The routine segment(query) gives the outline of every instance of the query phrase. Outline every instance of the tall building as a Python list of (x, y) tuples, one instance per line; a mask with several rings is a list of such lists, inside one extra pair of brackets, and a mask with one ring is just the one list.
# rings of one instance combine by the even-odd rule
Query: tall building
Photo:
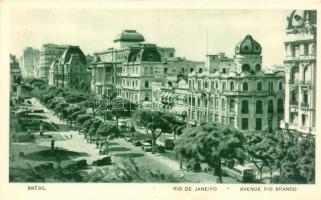
[(19, 98), (21, 91), (20, 85), (21, 79), (21, 72), (20, 67), (15, 55), (10, 54), (10, 96), (14, 98)]
[(80, 46), (68, 46), (59, 60), (53, 61), (50, 67), (48, 79), (50, 85), (52, 85), (63, 88), (68, 88), (78, 90), (84, 92), (90, 92), (91, 75), (91, 71), (87, 70), (87, 62), (86, 57), (79, 47)]
[(261, 53), (262, 49), (260, 44), (248, 34), (243, 40), (236, 45), (235, 50), (234, 61), (232, 65), (223, 64), (215, 66), (216, 70), (212, 74), (211, 70), (202, 73), (196, 72), (189, 74), (188, 81), (189, 88), (188, 103), (189, 107), (187, 116), (187, 120), (191, 123), (196, 124), (201, 122), (212, 121), (228, 124), (238, 129), (245, 131), (259, 131), (267, 129), (274, 130), (278, 128), (283, 117), (284, 93), (284, 73), (276, 71), (263, 71), (261, 67), (262, 63), (262, 58)]
[(22, 76), (27, 77), (32, 77), (35, 75), (34, 72), (39, 64), (40, 55), (40, 51), (31, 47), (28, 47), (23, 50), (23, 54), (20, 59), (20, 64), (22, 75)]
[(44, 44), (41, 49), (40, 55), (40, 59), (39, 64), (36, 69), (36, 77), (39, 78), (43, 79), (47, 81), (48, 81), (49, 70), (51, 65), (53, 61), (58, 60), (62, 55), (64, 53), (68, 46), (66, 45), (46, 44)]
[(288, 25), (286, 29), (287, 40), (284, 43), (286, 52), (286, 56), (284, 60), (285, 68), (285, 113), (284, 120), (281, 127), (283, 128), (288, 135), (295, 136), (305, 136), (310, 134), (315, 135), (316, 96), (316, 36), (317, 32), (316, 17), (316, 11), (308, 10), (293, 10), (288, 19)]

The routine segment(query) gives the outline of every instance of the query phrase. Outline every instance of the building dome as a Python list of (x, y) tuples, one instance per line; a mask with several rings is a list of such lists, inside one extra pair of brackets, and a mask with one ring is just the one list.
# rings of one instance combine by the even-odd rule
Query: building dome
[(144, 42), (145, 40), (143, 35), (137, 32), (135, 31), (137, 30), (124, 30), (119, 34), (118, 34), (114, 40), (114, 42), (124, 41), (127, 42)]
[(85, 65), (87, 64), (87, 60), (86, 57), (82, 51), (79, 47), (80, 46), (69, 46), (65, 51), (62, 56), (60, 61), (62, 65), (63, 64), (68, 63), (70, 59), (72, 54), (74, 54), (79, 55), (81, 63)]
[(237, 44), (235, 50), (235, 54), (255, 54), (260, 55), (262, 50), (261, 46), (258, 42), (253, 39), (251, 35), (247, 35), (242, 41)]

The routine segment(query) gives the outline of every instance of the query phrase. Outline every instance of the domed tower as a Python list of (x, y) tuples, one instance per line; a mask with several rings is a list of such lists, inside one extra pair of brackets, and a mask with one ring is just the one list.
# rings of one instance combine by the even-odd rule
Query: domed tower
[(121, 49), (132, 45), (141, 43), (145, 41), (145, 39), (143, 35), (137, 32), (135, 31), (137, 30), (124, 30), (119, 34), (118, 34), (114, 40), (114, 43), (118, 46), (116, 47)]
[(235, 48), (235, 54), (234, 58), (236, 71), (238, 73), (251, 73), (262, 70), (261, 69), (262, 58), (261, 53), (262, 49), (260, 44), (256, 41), (253, 39), (251, 35), (247, 35), (244, 39), (237, 44)]

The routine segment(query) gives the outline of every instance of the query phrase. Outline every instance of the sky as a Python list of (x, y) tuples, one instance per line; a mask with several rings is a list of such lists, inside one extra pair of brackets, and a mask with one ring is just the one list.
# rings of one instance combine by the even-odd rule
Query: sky
[(144, 35), (146, 42), (155, 44), (165, 47), (174, 47), (176, 50), (176, 56), (185, 57), (192, 60), (205, 61), (205, 54), (215, 54), (219, 52), (225, 52), (229, 57), (233, 57), (235, 45), (249, 34), (262, 45), (263, 67), (269, 67), (275, 64), (282, 64), (285, 52), (283, 43), (286, 37), (285, 30), (287, 22), (286, 17), (290, 14), (290, 10), (110, 10), (84, 9), (80, 10), (46, 9), (19, 9), (10, 11), (10, 52), (20, 57), (24, 48), (28, 46), (40, 49), (42, 44), (47, 43), (78, 45), (83, 50), (85, 54), (102, 51), (114, 46), (113, 40), (118, 33), (125, 29), (133, 29)]

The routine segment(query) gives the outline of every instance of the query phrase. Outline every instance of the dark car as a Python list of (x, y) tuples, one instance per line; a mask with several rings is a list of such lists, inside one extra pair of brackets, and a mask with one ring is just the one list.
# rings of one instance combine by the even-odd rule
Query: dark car
[(104, 158), (93, 161), (92, 165), (97, 166), (110, 165), (111, 163), (111, 156), (108, 156), (104, 157)]
[(157, 146), (157, 152), (160, 153), (165, 153), (165, 147), (163, 146)]
[(133, 142), (131, 143), (135, 145), (133, 146), (142, 146), (141, 140), (140, 142), (138, 139), (134, 139), (130, 142)]

